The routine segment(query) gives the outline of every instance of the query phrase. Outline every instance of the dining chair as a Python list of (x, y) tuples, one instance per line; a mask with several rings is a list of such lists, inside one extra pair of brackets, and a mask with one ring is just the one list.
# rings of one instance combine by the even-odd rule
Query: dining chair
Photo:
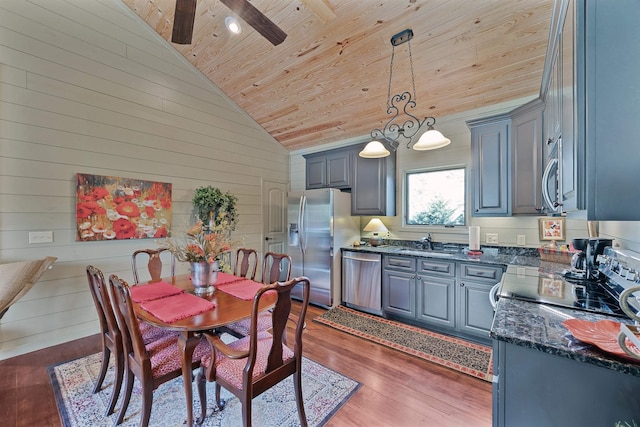
[[(98, 316), (101, 333), (102, 360), (99, 374), (92, 393), (100, 391), (105, 378), (111, 354), (114, 354), (114, 367), (115, 371), (114, 384), (106, 413), (106, 417), (113, 413), (121, 388), (125, 366), (123, 348), (122, 335), (118, 325), (108, 288), (101, 270), (91, 265), (87, 265), (86, 271), (89, 287)], [(142, 322), (140, 328), (143, 341), (146, 344), (167, 336), (178, 336), (175, 332), (164, 330)]]
[(90, 290), (98, 315), (101, 333), (102, 359), (99, 375), (93, 390), (94, 394), (100, 391), (107, 371), (111, 354), (113, 353), (115, 373), (114, 384), (105, 416), (109, 416), (113, 412), (121, 387), (124, 372), (123, 347), (122, 340), (105, 282), (103, 273), (94, 266), (90, 265), (86, 267), (86, 272)]
[[(112, 297), (112, 302), (118, 325), (122, 336), (125, 371), (125, 394), (115, 424), (121, 424), (130, 401), (134, 383), (134, 377), (138, 379), (142, 390), (142, 412), (139, 426), (148, 426), (153, 399), (153, 391), (163, 383), (182, 376), (182, 365), (177, 334), (168, 335), (146, 344), (143, 339), (132, 301), (129, 286), (126, 282), (115, 275), (110, 275), (109, 280)], [(202, 357), (209, 353), (209, 348), (203, 340), (194, 348), (192, 369), (196, 369), (199, 365)]]
[(258, 255), (256, 250), (248, 248), (238, 248), (236, 252), (235, 265), (233, 274), (236, 276), (243, 277), (254, 280), (256, 275), (258, 263)]
[[(267, 252), (263, 260), (262, 273), (261, 275), (263, 284), (268, 284), (280, 281), (286, 281), (290, 280), (292, 265), (292, 260), (290, 255), (272, 252)], [(250, 331), (250, 318), (246, 318), (228, 325), (225, 328), (233, 335), (240, 338), (248, 335)], [(258, 331), (266, 331), (270, 330), (272, 326), (270, 313), (265, 311), (259, 314), (258, 323)]]
[[(240, 400), (242, 407), (242, 418), (244, 427), (251, 426), (252, 416), (252, 399), (292, 375), (294, 379), (294, 388), (299, 418), (302, 426), (308, 426), (302, 396), (302, 355), (303, 351), (302, 336), (309, 299), (310, 287), (309, 278), (299, 277), (292, 280), (265, 285), (257, 292), (253, 300), (251, 319), (250, 335), (226, 345), (217, 334), (209, 332), (203, 334), (210, 346), (210, 351), (202, 358), (201, 365), (196, 380), (202, 408), (199, 422), (203, 421), (206, 414), (206, 381), (215, 381), (215, 393), (216, 403), (221, 410), (225, 407), (220, 398), (221, 387), (225, 388)], [(258, 330), (259, 304), (262, 297), (267, 291), (274, 291), (278, 293), (277, 301), (271, 315), (273, 327), (273, 334)], [(291, 304), (291, 291), (295, 285), (301, 285), (303, 289), (303, 298), (298, 319), (294, 324), (294, 338), (291, 348), (286, 345), (287, 326), (290, 321)]]
[(136, 250), (132, 255), (131, 261), (134, 280), (135, 285), (136, 284), (140, 283), (138, 265), (138, 261), (146, 260), (148, 272), (150, 276), (150, 280), (157, 281), (161, 279), (162, 275), (163, 262), (162, 258), (165, 257), (170, 265), (170, 270), (171, 276), (175, 276), (175, 269), (176, 263), (174, 255), (170, 252), (168, 248), (160, 248), (158, 249), (146, 249)]

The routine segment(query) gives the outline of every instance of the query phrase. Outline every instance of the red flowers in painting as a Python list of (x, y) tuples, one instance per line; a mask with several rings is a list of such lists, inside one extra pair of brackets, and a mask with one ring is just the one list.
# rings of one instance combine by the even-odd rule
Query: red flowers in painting
[(84, 174), (77, 174), (76, 211), (77, 233), (76, 241), (145, 238), (166, 238), (170, 229), (171, 215), (171, 183), (166, 183)]
[(113, 222), (113, 230), (116, 234), (116, 239), (130, 239), (135, 236), (136, 228), (135, 224), (124, 218), (121, 218)]
[(131, 202), (124, 202), (116, 206), (116, 209), (119, 214), (124, 216), (131, 217), (136, 217), (140, 216), (140, 212), (138, 206), (135, 204)]

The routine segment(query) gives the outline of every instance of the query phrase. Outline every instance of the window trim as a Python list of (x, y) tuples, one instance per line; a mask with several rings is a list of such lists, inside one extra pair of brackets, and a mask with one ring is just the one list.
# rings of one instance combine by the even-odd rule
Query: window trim
[[(403, 171), (401, 210), (401, 229), (404, 231), (418, 232), (445, 230), (454, 234), (461, 234), (466, 233), (469, 226), (469, 202), (470, 198), (468, 192), (469, 186), (468, 182), (469, 178), (467, 165), (463, 164), (456, 164), (443, 166), (412, 169)], [(408, 176), (411, 174), (429, 172), (446, 171), (456, 169), (462, 169), (464, 172), (464, 193), (465, 205), (464, 209), (465, 213), (465, 220), (464, 224), (456, 225), (423, 225), (407, 224), (408, 200)]]

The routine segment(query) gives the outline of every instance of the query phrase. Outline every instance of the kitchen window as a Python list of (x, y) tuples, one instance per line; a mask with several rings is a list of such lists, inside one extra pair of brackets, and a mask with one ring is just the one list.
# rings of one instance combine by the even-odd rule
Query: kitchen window
[(447, 169), (412, 171), (405, 174), (405, 187), (406, 191), (404, 219), (406, 225), (441, 225), (446, 226), (465, 225), (465, 214), (466, 210), (465, 201), (465, 167)]

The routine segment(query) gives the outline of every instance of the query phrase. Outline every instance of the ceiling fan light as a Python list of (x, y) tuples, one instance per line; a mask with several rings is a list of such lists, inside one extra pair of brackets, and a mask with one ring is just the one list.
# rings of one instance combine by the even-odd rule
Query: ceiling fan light
[(418, 141), (412, 148), (419, 151), (430, 150), (441, 148), (450, 144), (450, 139), (444, 137), (442, 133), (434, 129), (430, 129), (422, 134)]
[(381, 142), (374, 140), (367, 144), (363, 150), (359, 154), (359, 156), (365, 158), (381, 158), (386, 157), (390, 155), (390, 153), (384, 146)]
[(225, 25), (230, 32), (234, 34), (239, 34), (242, 32), (242, 28), (239, 22), (235, 17), (231, 16), (227, 16), (225, 19)]

